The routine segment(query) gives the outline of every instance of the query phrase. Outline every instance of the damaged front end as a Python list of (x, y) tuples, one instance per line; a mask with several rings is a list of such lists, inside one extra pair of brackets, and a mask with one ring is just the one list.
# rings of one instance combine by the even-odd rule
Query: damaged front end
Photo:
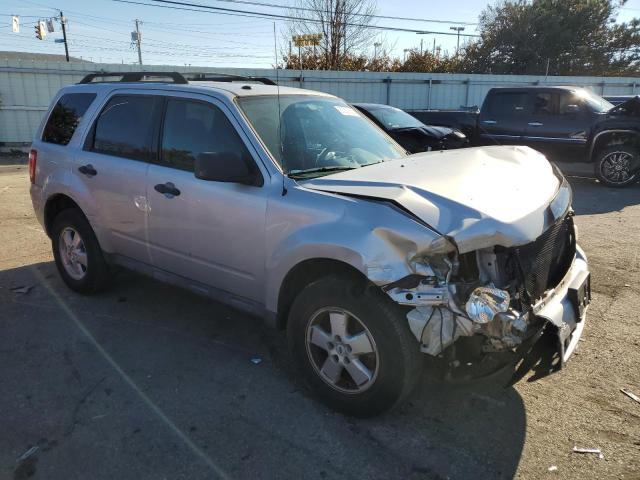
[(548, 324), (556, 337), (561, 366), (575, 345), (573, 332), (584, 317), (584, 311), (589, 301), (588, 272), (584, 255), (577, 246), (572, 211), (566, 211), (536, 241), (520, 246), (507, 248), (496, 246), (462, 254), (458, 254), (451, 239), (452, 248), (447, 254), (417, 257), (411, 261), (414, 274), (384, 286), (383, 290), (397, 303), (410, 308), (407, 314), (408, 325), (419, 342), (421, 351), (433, 356), (440, 356), (461, 337), (474, 337), (480, 345), (479, 355), (511, 351), (523, 354), (529, 351), (528, 343), (537, 338)]

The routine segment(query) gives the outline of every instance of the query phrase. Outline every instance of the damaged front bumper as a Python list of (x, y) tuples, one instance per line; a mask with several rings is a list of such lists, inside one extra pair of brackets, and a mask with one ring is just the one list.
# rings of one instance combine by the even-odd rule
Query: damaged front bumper
[(545, 297), (533, 306), (533, 314), (540, 318), (544, 319), (556, 327), (558, 338), (558, 347), (562, 364), (567, 361), (575, 349), (584, 329), (586, 314), (591, 297), (590, 284), (590, 275), (586, 255), (580, 247), (576, 247), (576, 253), (575, 258), (569, 270), (561, 282), (553, 289), (549, 291)]
[[(425, 271), (427, 281), (408, 277), (385, 288), (386, 293), (398, 304), (413, 308), (406, 314), (409, 326), (419, 343), (422, 352), (436, 357), (462, 336), (483, 335), (485, 340), (484, 351), (488, 353), (512, 350), (523, 356), (531, 353), (525, 346), (539, 339), (543, 331), (548, 332), (544, 340), (555, 349), (552, 356), (557, 357), (560, 369), (574, 351), (584, 328), (586, 312), (590, 301), (590, 277), (586, 256), (577, 245), (574, 258), (562, 279), (554, 288), (548, 289), (540, 299), (523, 313), (508, 307), (509, 299), (494, 297), (495, 302), (484, 306), (495, 310), (487, 316), (475, 316), (470, 314), (461, 298), (460, 286), (448, 278), (430, 283), (428, 279), (438, 277), (437, 273)], [(482, 287), (474, 291), (503, 292), (497, 289)], [(556, 341), (548, 342), (551, 335), (556, 336)]]

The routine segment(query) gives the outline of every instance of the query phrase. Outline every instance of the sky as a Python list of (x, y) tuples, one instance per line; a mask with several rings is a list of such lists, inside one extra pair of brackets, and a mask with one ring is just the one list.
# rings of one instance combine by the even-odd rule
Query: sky
[[(274, 20), (278, 50), (287, 49), (288, 39), (287, 20), (249, 17), (236, 14), (206, 13), (163, 8), (151, 0), (129, 0), (139, 4), (122, 3), (114, 0), (0, 0), (0, 51), (5, 50), (64, 54), (64, 45), (54, 41), (62, 38), (59, 22), (55, 24), (55, 32), (48, 34), (44, 40), (35, 39), (34, 26), (38, 20), (58, 16), (61, 9), (66, 17), (70, 55), (95, 62), (114, 63), (137, 63), (137, 53), (130, 41), (135, 19), (140, 20), (143, 63), (149, 65), (184, 65), (222, 67), (270, 68), (274, 63)], [(422, 39), (424, 49), (433, 48), (434, 40), (443, 51), (455, 52), (457, 38), (450, 28), (454, 26), (465, 26), (464, 34), (476, 34), (478, 16), (488, 4), (484, 0), (377, 0), (377, 15), (401, 17), (409, 17), (416, 20), (375, 19), (375, 24), (380, 26), (450, 33), (454, 35), (417, 34), (408, 32), (378, 31), (370, 47), (372, 54), (376, 40), (391, 48), (392, 56), (403, 57), (405, 49), (419, 48)], [(285, 8), (295, 0), (183, 0), (188, 2), (231, 9), (287, 15), (289, 11)], [(629, 0), (620, 12), (618, 21), (627, 21), (634, 17), (640, 17), (640, 0)], [(12, 33), (11, 26), (12, 15), (20, 15), (20, 33)], [(285, 7), (281, 8), (252, 5), (252, 1)], [(470, 38), (461, 37), (461, 44)]]

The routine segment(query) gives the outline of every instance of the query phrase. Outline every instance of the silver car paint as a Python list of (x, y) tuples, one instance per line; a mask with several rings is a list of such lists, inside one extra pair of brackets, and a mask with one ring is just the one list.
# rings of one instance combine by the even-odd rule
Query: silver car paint
[(455, 239), (459, 252), (463, 253), (497, 245), (508, 247), (527, 243), (536, 239), (547, 227), (546, 209), (558, 191), (559, 181), (545, 157), (528, 147), (514, 147), (492, 146), (423, 153), (359, 169), (339, 173), (306, 182), (305, 188), (376, 198), (383, 198), (397, 202), (439, 232)]
[[(36, 140), (33, 146), (39, 151), (38, 177), (43, 183), (32, 187), (32, 199), (41, 221), (46, 200), (59, 193), (68, 195), (84, 210), (105, 252), (121, 253), (113, 232), (126, 229), (125, 222), (136, 221), (138, 229), (165, 215), (164, 228), (145, 229), (144, 240), (140, 240), (140, 230), (129, 236), (142, 244), (146, 253), (133, 253), (158, 268), (179, 268), (156, 263), (157, 245), (169, 245), (190, 267), (179, 273), (260, 305), (267, 312), (276, 313), (281, 286), (288, 272), (305, 260), (323, 258), (343, 262), (357, 269), (378, 286), (390, 283), (417, 271), (416, 259), (455, 250), (455, 246), (439, 233), (452, 236), (461, 252), (499, 243), (506, 246), (530, 242), (544, 230), (542, 215), (559, 186), (546, 160), (532, 150), (517, 148), (472, 149), (419, 155), (300, 183), (286, 177), (233, 102), (237, 95), (277, 94), (275, 87), (257, 87), (249, 92), (226, 84), (202, 86), (164, 85), (138, 89), (145, 94), (177, 95), (208, 99), (223, 109), (246, 141), (266, 182), (262, 188), (222, 185), (178, 173), (181, 190), (193, 192), (183, 209), (163, 210), (163, 200), (152, 196), (153, 184), (168, 178), (154, 172), (146, 177), (146, 189), (136, 186), (119, 192), (115, 201), (97, 195), (75, 167), (89, 158), (81, 147), (96, 113), (112, 94), (138, 91), (137, 85), (97, 84), (68, 87), (59, 93), (90, 91), (98, 93), (98, 97), (83, 119), (68, 147), (59, 147)], [(61, 163), (70, 163), (64, 169), (44, 167), (60, 148), (63, 152)], [(282, 93), (318, 94), (295, 89), (281, 89)], [(417, 218), (388, 202), (380, 200), (392, 200), (414, 214)], [(148, 209), (140, 209), (140, 195), (144, 195)], [(137, 209), (135, 220), (129, 214)]]

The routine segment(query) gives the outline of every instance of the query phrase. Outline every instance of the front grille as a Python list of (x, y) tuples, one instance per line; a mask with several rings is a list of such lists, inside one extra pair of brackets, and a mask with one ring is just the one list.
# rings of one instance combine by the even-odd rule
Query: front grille
[(570, 267), (574, 257), (576, 247), (572, 217), (568, 216), (553, 225), (533, 242), (513, 249), (520, 268), (523, 292), (531, 303), (540, 298), (547, 289), (554, 287), (560, 282)]

